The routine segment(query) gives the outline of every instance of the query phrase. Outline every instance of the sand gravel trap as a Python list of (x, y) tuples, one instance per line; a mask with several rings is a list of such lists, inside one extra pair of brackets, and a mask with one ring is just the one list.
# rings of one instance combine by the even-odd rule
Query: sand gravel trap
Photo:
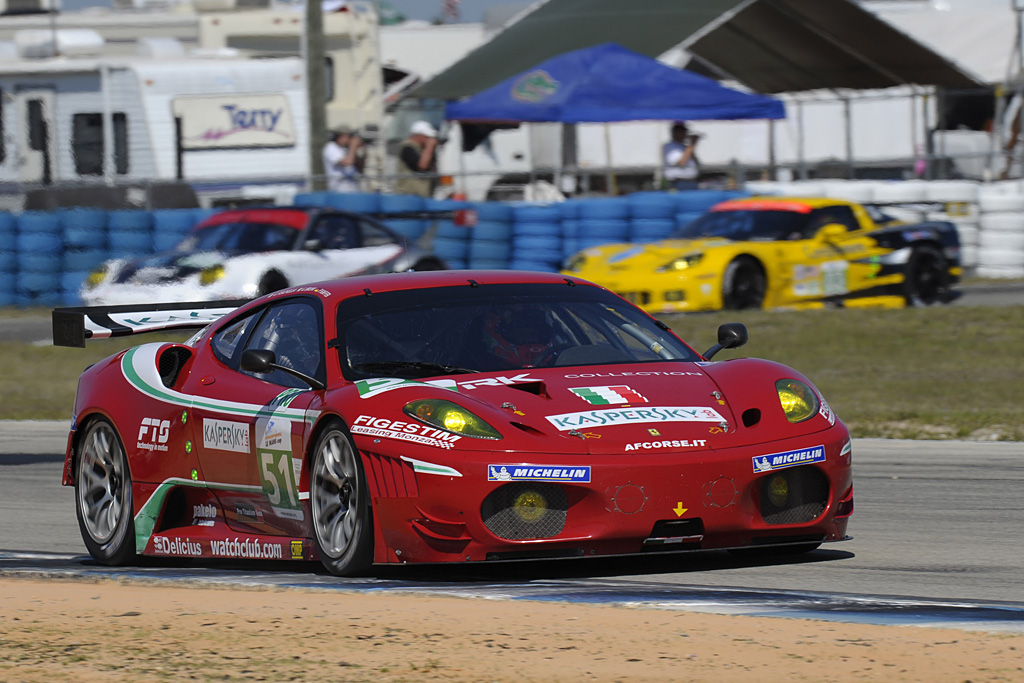
[(363, 593), (163, 587), (107, 581), (96, 583), (0, 578), (0, 681), (176, 681), (180, 680), (481, 681), (773, 681), (1024, 681), (1024, 636), (909, 627), (863, 626), (800, 620), (724, 616), (621, 607)]

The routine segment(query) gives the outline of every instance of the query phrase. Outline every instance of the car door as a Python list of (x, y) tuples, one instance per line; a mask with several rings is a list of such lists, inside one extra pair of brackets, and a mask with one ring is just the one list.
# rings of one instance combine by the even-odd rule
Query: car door
[(855, 261), (866, 257), (873, 253), (874, 241), (867, 237), (850, 206), (836, 205), (815, 209), (810, 214), (791, 273), (792, 283), (788, 291), (790, 301), (806, 301), (842, 297), (862, 285), (865, 277), (864, 266), (854, 265)]
[(317, 218), (308, 233), (307, 247), (314, 250), (321, 259), (314, 266), (317, 280), (348, 276), (368, 270), (374, 272), (374, 268), (398, 256), (404, 250), (391, 235), (369, 222), (347, 214), (324, 214)]
[(280, 369), (263, 375), (244, 371), (239, 367), (242, 352), (248, 349), (273, 350), (278, 364), (325, 381), (325, 347), (320, 303), (311, 297), (297, 296), (278, 300), (222, 328), (211, 338), (212, 354), (204, 354), (203, 366), (194, 367), (186, 390), (193, 395), (192, 415), (199, 463), (208, 486), (215, 491), (222, 504), (228, 524), (240, 530), (302, 536), (309, 521), (299, 491), (307, 431), (323, 393), (311, 389), (307, 383)]

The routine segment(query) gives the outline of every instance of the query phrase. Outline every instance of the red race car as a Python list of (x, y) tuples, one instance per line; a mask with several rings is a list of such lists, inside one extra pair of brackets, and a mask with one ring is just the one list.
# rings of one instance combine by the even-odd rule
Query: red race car
[(443, 271), (358, 277), (286, 289), (236, 307), (234, 302), (58, 309), (53, 312), (55, 344), (84, 347), (85, 339), (188, 326), (206, 326), (185, 343), (149, 342), (88, 367), (79, 381), (62, 482), (74, 488), (80, 532), (91, 555), (102, 564), (129, 564), (136, 556), (316, 560), (338, 576), (364, 573), (374, 563), (457, 562), (636, 554), (650, 551), (723, 549), (764, 552), (804, 552), (844, 538), (853, 507), (850, 434), (809, 380), (786, 366), (756, 358), (710, 361), (717, 351), (746, 343), (746, 328), (733, 322), (718, 329), (719, 342), (701, 356), (665, 325), (602, 287), (573, 277), (509, 271)]

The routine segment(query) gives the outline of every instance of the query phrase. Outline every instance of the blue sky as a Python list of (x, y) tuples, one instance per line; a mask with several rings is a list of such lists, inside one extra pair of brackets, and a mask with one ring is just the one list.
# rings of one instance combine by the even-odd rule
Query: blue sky
[[(419, 19), (429, 21), (441, 16), (444, 0), (383, 0), (410, 19)], [(477, 22), (482, 21), (486, 9), (494, 6), (511, 4), (516, 5), (522, 4), (525, 0), (461, 0), (460, 7), (460, 22)]]

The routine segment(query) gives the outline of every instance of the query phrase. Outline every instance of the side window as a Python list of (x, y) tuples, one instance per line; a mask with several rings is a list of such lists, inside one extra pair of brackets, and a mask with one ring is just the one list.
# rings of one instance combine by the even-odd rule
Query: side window
[(362, 234), (362, 246), (367, 247), (378, 246), (395, 243), (394, 238), (388, 233), (375, 224), (368, 221), (360, 221), (360, 227)]
[[(319, 315), (312, 302), (304, 299), (291, 299), (269, 307), (256, 325), (251, 336), (247, 340), (245, 349), (273, 350), (277, 364), (325, 381), (324, 357), (324, 346)], [(300, 379), (280, 370), (265, 374), (246, 373), (269, 382), (289, 387), (305, 389), (309, 386)]]
[[(75, 171), (79, 175), (103, 176), (104, 149), (105, 145), (102, 116), (100, 113), (78, 113), (73, 116), (72, 125), (72, 153), (75, 165)], [(115, 171), (121, 175), (127, 174), (129, 169), (127, 120), (125, 113), (113, 113), (113, 147)]]
[(354, 219), (347, 216), (336, 215), (320, 217), (313, 227), (308, 238), (317, 241), (320, 249), (348, 249), (358, 246), (358, 238)]
[(240, 341), (246, 336), (246, 332), (251, 328), (252, 324), (258, 316), (250, 315), (228, 326), (216, 333), (211, 340), (212, 348), (215, 356), (222, 362), (230, 365), (232, 360), (236, 357), (235, 353)]
[(856, 231), (860, 227), (850, 207), (846, 206), (833, 206), (815, 210), (812, 214), (808, 223), (808, 237), (813, 237), (821, 227), (830, 224), (838, 224), (846, 227), (847, 231)]

